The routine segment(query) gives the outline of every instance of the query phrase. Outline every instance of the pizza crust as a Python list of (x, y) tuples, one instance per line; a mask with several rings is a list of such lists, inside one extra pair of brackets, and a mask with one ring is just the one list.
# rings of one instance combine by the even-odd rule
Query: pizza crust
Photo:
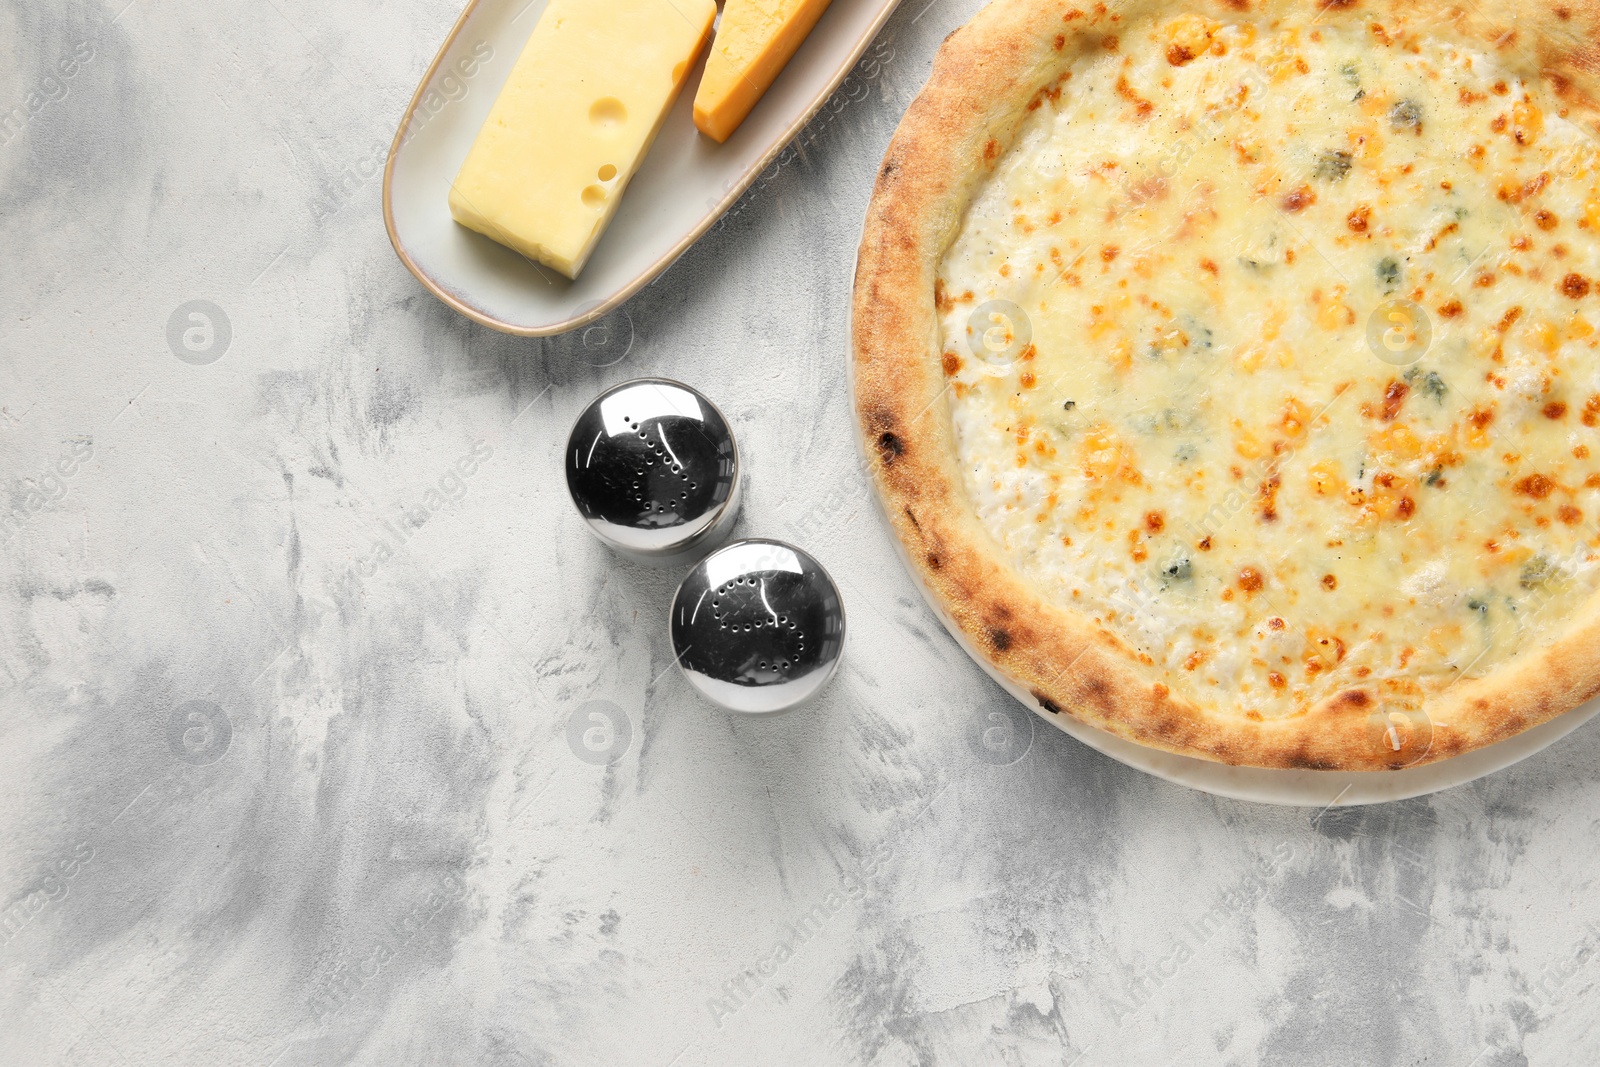
[(1256, 721), (1180, 699), (1162, 682), (1162, 672), (1119, 637), (1082, 614), (1039, 596), (977, 519), (957, 466), (935, 301), (935, 273), (971, 199), (1010, 145), (1030, 102), (1053, 83), (1065, 64), (1143, 18), (1189, 10), (1219, 18), (1321, 10), (1326, 18), (1364, 18), (1394, 12), (1449, 28), (1450, 36), (1490, 52), (1507, 71), (1542, 81), (1567, 110), (1566, 118), (1600, 135), (1600, 3), (1499, 5), (1490, 18), (1456, 5), (1233, 3), (1164, 4), (1154, 0), (1091, 5), (1055, 0), (996, 0), (941, 45), (927, 85), (908, 110), (880, 166), (858, 256), (852, 313), (852, 352), (856, 409), (870, 467), (886, 516), (932, 599), (997, 668), (1033, 695), (1044, 718), (1070, 717), (1140, 745), (1229, 764), (1272, 768), (1384, 770), (1432, 762), (1497, 742), (1572, 709), (1600, 692), (1600, 596), (1591, 596), (1550, 644), (1525, 650), (1484, 677), (1462, 680), (1423, 700), (1421, 715), (1390, 716), (1373, 686), (1350, 686), (1297, 715)]

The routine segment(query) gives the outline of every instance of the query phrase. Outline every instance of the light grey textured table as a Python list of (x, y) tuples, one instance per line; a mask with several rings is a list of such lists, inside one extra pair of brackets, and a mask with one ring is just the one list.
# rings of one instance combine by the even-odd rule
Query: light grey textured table
[[(1324, 813), (1222, 801), (1139, 775), (1020, 715), (940, 629), (897, 562), (853, 454), (843, 363), (852, 254), (876, 162), (942, 37), (973, 10), (972, 0), (906, 0), (850, 91), (803, 134), (803, 150), (743, 199), (734, 216), (602, 327), (540, 343), (474, 328), (427, 296), (389, 250), (379, 211), (381, 161), (405, 101), (457, 11), (450, 0), (374, 3), (0, 2), (0, 329), (0, 544), (0, 1064), (54, 1064), (1006, 1064), (1587, 1065), (1600, 1061), (1599, 730), (1590, 727), (1507, 772), (1421, 801)], [(751, 478), (742, 531), (801, 540), (839, 579), (851, 618), (845, 666), (817, 705), (780, 721), (733, 721), (695, 701), (667, 653), (664, 612), (678, 576), (619, 563), (585, 535), (557, 474), (567, 424), (602, 386), (643, 372), (679, 376), (718, 399), (741, 437)]]

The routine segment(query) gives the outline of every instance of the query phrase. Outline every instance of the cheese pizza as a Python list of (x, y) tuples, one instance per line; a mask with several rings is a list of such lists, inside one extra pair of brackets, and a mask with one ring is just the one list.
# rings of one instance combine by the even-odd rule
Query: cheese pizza
[(1568, 711), (1600, 690), (1600, 112), (1595, 109), (1600, 10), (1590, 5), (1331, 2), (996, 0), (946, 42), (883, 160), (860, 247), (852, 323), (856, 405), (877, 488), (896, 534), (934, 602), (992, 664), (1031, 695), (1045, 717), (1069, 716), (1147, 746), (1237, 765), (1352, 770), (1414, 766), (1489, 744)]

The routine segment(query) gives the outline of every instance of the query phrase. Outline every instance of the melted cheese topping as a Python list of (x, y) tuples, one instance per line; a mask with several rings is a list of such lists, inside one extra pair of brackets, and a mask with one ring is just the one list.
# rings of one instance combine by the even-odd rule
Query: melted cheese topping
[(1257, 718), (1292, 714), (1345, 687), (1365, 683), (1400, 705), (1492, 668), (1551, 634), (1600, 581), (1600, 334), (1600, 155), (1542, 87), (1512, 78), (1481, 53), (1364, 20), (1260, 26), (1185, 16), (1133, 30), (1076, 63), (1041, 97), (973, 203), (939, 270), (938, 297), (951, 416), (970, 496), (985, 527), (1043, 594), (1094, 617), (1164, 671), (1177, 694)]

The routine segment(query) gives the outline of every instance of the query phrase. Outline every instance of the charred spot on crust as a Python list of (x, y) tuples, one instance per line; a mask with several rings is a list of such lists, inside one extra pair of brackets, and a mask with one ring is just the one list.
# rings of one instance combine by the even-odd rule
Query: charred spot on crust
[(897, 170), (897, 163), (893, 160), (886, 160), (883, 165), (880, 171), (880, 178), (890, 178)]
[(1497, 724), (1496, 735), (1503, 738), (1517, 735), (1527, 729), (1530, 724), (1527, 718), (1519, 714), (1511, 714)]
[(903, 508), (904, 513), (914, 528), (920, 532), (920, 525), (914, 513), (909, 507)]
[(895, 434), (887, 431), (880, 434), (877, 440), (878, 449), (883, 463), (888, 466), (903, 455), (905, 449), (902, 440)]
[(1038, 702), (1041, 708), (1048, 713), (1057, 715), (1061, 714), (1063, 709), (1054, 701), (1036, 689), (1031, 691), (1032, 695)]
[(1182, 725), (1170, 716), (1163, 715), (1149, 724), (1149, 731), (1158, 738), (1168, 741), (1187, 732)]
[(1340, 768), (1337, 762), (1309, 756), (1302, 751), (1298, 751), (1286, 759), (1286, 764), (1289, 768), (1315, 770), (1336, 770)]
[(996, 650), (1002, 652), (1006, 651), (1011, 647), (1012, 641), (1011, 634), (1005, 629), (998, 627), (989, 627), (987, 633), (990, 642)]
[(1336, 701), (1337, 705), (1358, 708), (1367, 707), (1372, 702), (1369, 694), (1362, 690), (1355, 690), (1348, 690), (1338, 695)]
[(942, 561), (937, 553), (928, 553), (926, 557), (927, 566), (932, 570), (939, 570), (942, 565)]
[(1434, 732), (1431, 736), (1428, 752), (1428, 759), (1421, 762), (1433, 762), (1451, 757), (1460, 754), (1467, 749), (1463, 739), (1457, 735), (1445, 733), (1442, 737), (1439, 732)]

